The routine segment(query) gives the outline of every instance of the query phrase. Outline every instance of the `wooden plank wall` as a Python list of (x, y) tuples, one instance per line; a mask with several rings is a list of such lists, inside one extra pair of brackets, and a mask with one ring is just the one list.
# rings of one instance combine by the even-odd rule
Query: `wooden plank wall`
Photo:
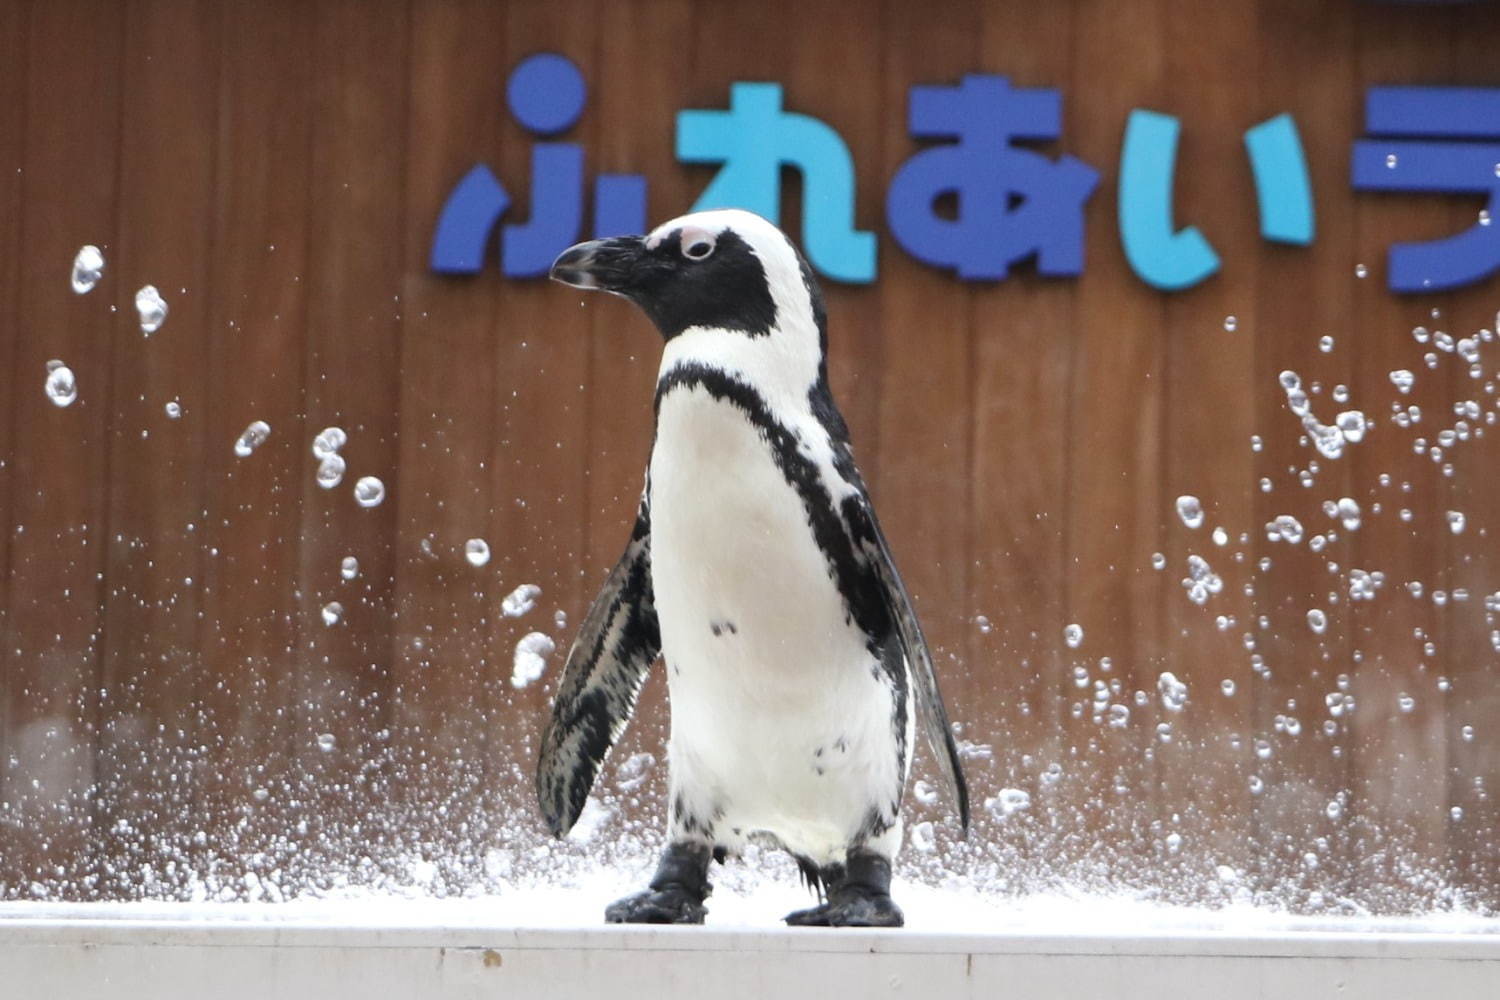
[[(942, 855), (909, 852), (909, 864), (1016, 892), (1069, 880), (1209, 903), (1253, 893), (1297, 907), (1396, 910), (1461, 900), (1500, 906), (1500, 663), (1484, 598), (1500, 589), (1494, 461), (1494, 343), (1484, 344), (1481, 377), (1412, 328), (1469, 336), (1495, 322), (1495, 279), (1456, 294), (1401, 298), (1384, 291), (1384, 247), (1465, 229), (1478, 201), (1352, 194), (1346, 166), (1370, 84), (1499, 82), (1500, 10), (1292, 0), (1128, 0), (706, 3), (689, 0), (284, 2), (13, 0), (0, 4), (0, 854), (0, 898), (271, 897), (353, 881), (453, 892), (538, 867), (530, 769), (560, 654), (543, 684), (509, 684), (514, 643), (533, 629), (565, 643), (626, 536), (646, 457), (658, 338), (627, 306), (536, 282), (435, 276), (425, 266), (435, 216), (451, 184), (477, 161), (495, 168), (524, 216), (531, 140), (504, 112), (506, 72), (536, 50), (568, 54), (588, 78), (589, 108), (567, 138), (586, 145), (589, 169), (647, 173), (653, 221), (685, 211), (711, 172), (672, 160), (675, 110), (724, 106), (732, 80), (780, 80), (789, 106), (835, 125), (856, 158), (858, 225), (881, 234), (879, 283), (829, 287), (834, 387), (939, 660), (981, 808), (976, 835), (959, 845), (942, 806), (914, 802), (910, 822), (938, 821)], [(906, 90), (977, 70), (1064, 92), (1064, 150), (1099, 169), (1082, 278), (965, 285), (904, 255), (884, 229), (884, 190), (916, 145), (905, 132)], [(1175, 212), (1217, 245), (1223, 273), (1184, 294), (1155, 293), (1128, 269), (1116, 227), (1118, 156), (1127, 113), (1140, 106), (1182, 118)], [(639, 859), (661, 812), (666, 704), (656, 681), (601, 784), (610, 805), (595, 842), (553, 853)], [(1294, 113), (1312, 167), (1318, 234), (1310, 249), (1261, 242), (1242, 131), (1283, 110)], [(1277, 378), (1297, 371), (1324, 420), (1349, 405), (1373, 418), (1369, 438), (1330, 462), (1306, 445)], [(348, 430), (344, 484), (317, 488), (311, 436), (333, 424)], [(83, 243), (103, 246), (109, 266), (98, 290), (75, 297), (65, 273)], [(170, 301), (168, 323), (149, 339), (136, 326), (133, 291), (149, 281)], [(1199, 608), (1179, 583), (1191, 554), (1210, 559), (1224, 590)], [(1263, 525), (1284, 513), (1331, 537), (1320, 552), (1268, 539)], [(40, 390), (51, 357), (78, 373), (79, 402), (60, 410)], [(1436, 462), (1412, 442), (1435, 443), (1466, 399), (1485, 412)], [(538, 608), (518, 620), (500, 614), (500, 599), (523, 582), (543, 588)], [(1324, 500), (1357, 499), (1364, 523), (1350, 532), (1321, 512)], [(1186, 710), (1166, 712), (1156, 691), (1164, 670), (1188, 684)], [(1350, 569), (1386, 574), (1374, 601), (1349, 600)], [(234, 455), (234, 438), (257, 418), (273, 432), (250, 458)], [(1173, 512), (1178, 494), (1201, 496), (1208, 520), (1193, 532)], [(362, 510), (350, 489), (365, 474), (385, 481), (385, 503)], [(468, 538), (487, 538), (494, 556), (479, 568), (462, 558)], [(800, 226), (799, 179), (787, 176), (785, 225)], [(1000, 790), (1027, 791), (1031, 806), (1006, 816)], [(1388, 381), (1396, 367), (1419, 375), (1409, 398)], [(1423, 410), (1411, 429), (1390, 420), (1395, 405)], [(1322, 635), (1306, 625), (1312, 607), (1330, 615)]]

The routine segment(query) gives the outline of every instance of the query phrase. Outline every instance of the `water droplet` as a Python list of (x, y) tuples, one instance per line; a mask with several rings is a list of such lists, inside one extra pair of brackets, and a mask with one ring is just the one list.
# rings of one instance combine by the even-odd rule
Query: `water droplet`
[(354, 488), (354, 495), (357, 502), (362, 508), (371, 508), (379, 506), (385, 498), (386, 493), (384, 484), (379, 478), (372, 476), (360, 477)]
[(181, 415), (181, 407), (178, 401), (174, 400), (166, 403), (164, 409), (166, 416), (170, 419), (177, 420)]
[(1354, 271), (1356, 277), (1360, 279), (1366, 278), (1368, 274), (1368, 268), (1363, 264), (1356, 264)]
[(357, 558), (351, 555), (343, 558), (340, 567), (340, 574), (343, 580), (353, 580), (359, 575), (359, 564)]
[(1454, 805), (1450, 808), (1449, 812), (1451, 820), (1455, 822), (1458, 822), (1462, 820), (1464, 813), (1462, 807)]
[(1324, 353), (1329, 353), (1334, 349), (1335, 342), (1333, 336), (1325, 335), (1318, 341), (1319, 350)]
[(153, 285), (145, 285), (136, 293), (135, 303), (139, 316), (140, 327), (143, 333), (148, 336), (158, 330), (164, 323), (168, 313), (168, 305)]
[(1164, 554), (1160, 552), (1153, 552), (1151, 559), (1152, 567), (1156, 570), (1161, 570), (1165, 568), (1166, 564), (1166, 558)]
[(344, 609), (340, 602), (335, 601), (324, 605), (321, 610), (321, 615), (324, 625), (331, 627), (336, 625), (342, 620)]
[(84, 294), (92, 290), (101, 278), (105, 263), (102, 253), (95, 245), (85, 245), (77, 252), (73, 264), (71, 278), (71, 288), (77, 294)]
[(1335, 511), (1345, 529), (1349, 531), (1357, 530), (1361, 525), (1361, 511), (1357, 502), (1352, 497), (1341, 497), (1335, 506)]
[(336, 739), (332, 733), (325, 733), (317, 736), (317, 744), (320, 750), (326, 753), (331, 752), (336, 748)]
[(1223, 323), (1223, 327), (1226, 331), (1231, 332), (1235, 331), (1237, 327), (1237, 319), (1233, 314), (1225, 317)]
[(1325, 630), (1327, 626), (1327, 618), (1326, 614), (1322, 609), (1314, 608), (1307, 612), (1307, 622), (1312, 631), (1317, 634), (1322, 634)]
[(1065, 626), (1064, 633), (1064, 639), (1069, 648), (1078, 648), (1082, 643), (1084, 636), (1084, 631), (1082, 627), (1074, 622)]
[(1228, 535), (1226, 531), (1222, 526), (1218, 526), (1213, 531), (1211, 536), (1214, 543), (1221, 547), (1227, 545), (1228, 539)]
[(1204, 516), (1200, 500), (1196, 496), (1188, 495), (1183, 495), (1176, 498), (1176, 510), (1183, 523), (1190, 529), (1196, 529), (1203, 524)]
[(1450, 510), (1446, 512), (1446, 518), (1450, 532), (1455, 535), (1461, 534), (1465, 531), (1466, 521), (1465, 515), (1462, 512), (1454, 510)]
[(990, 620), (984, 615), (979, 615), (975, 617), (974, 622), (979, 632), (986, 635), (990, 634), (993, 630), (993, 626)]
[(1292, 545), (1298, 545), (1303, 538), (1304, 530), (1300, 522), (1294, 517), (1290, 515), (1280, 515), (1266, 525), (1267, 540), (1274, 541), (1282, 540)]
[(311, 446), (313, 455), (321, 460), (338, 453), (347, 441), (347, 436), (341, 428), (335, 426), (326, 428), (316, 435)]
[(1224, 679), (1221, 683), (1221, 691), (1226, 696), (1233, 696), (1236, 691), (1236, 683), (1231, 679)]
[(1388, 169), (1395, 169), (1398, 164), (1398, 159), (1396, 153), (1388, 153), (1385, 159), (1385, 164)]
[(236, 441), (234, 447), (235, 454), (239, 457), (247, 457), (259, 447), (268, 437), (271, 431), (270, 427), (266, 422), (258, 420), (248, 425)]
[(341, 483), (346, 470), (346, 463), (342, 456), (336, 453), (330, 453), (320, 460), (316, 475), (318, 485), (325, 489), (332, 489)]
[(1415, 699), (1410, 695), (1402, 691), (1398, 697), (1397, 701), (1399, 710), (1403, 713), (1409, 713), (1413, 711), (1415, 706)]
[(477, 567), (485, 566), (490, 559), (491, 554), (489, 544), (482, 538), (471, 538), (465, 542), (465, 558), (470, 565)]
[(1258, 776), (1252, 775), (1249, 780), (1249, 788), (1252, 795), (1260, 795), (1264, 788), (1264, 781)]
[(1262, 760), (1269, 759), (1272, 755), (1273, 749), (1269, 741), (1263, 738), (1259, 738), (1254, 741), (1254, 752), (1256, 757)]
[(1171, 672), (1164, 672), (1159, 675), (1157, 686), (1163, 708), (1171, 712), (1179, 712), (1183, 710), (1188, 696), (1188, 687)]
[(1346, 440), (1353, 444), (1361, 441), (1367, 429), (1367, 423), (1366, 418), (1362, 411), (1356, 410), (1342, 411), (1335, 417), (1335, 424)]
[(546, 665), (546, 660), (555, 650), (555, 644), (551, 638), (541, 632), (530, 632), (517, 642), (514, 653), (511, 682), (514, 688), (524, 688), (541, 677)]
[(520, 617), (532, 611), (543, 590), (538, 586), (530, 583), (518, 586), (502, 600), (502, 613), (508, 617)]
[(1205, 604), (1209, 597), (1222, 591), (1222, 578), (1213, 572), (1208, 562), (1199, 555), (1190, 554), (1188, 558), (1188, 576), (1181, 581), (1188, 594), (1190, 600), (1201, 606)]
[(1108, 725), (1112, 728), (1119, 729), (1124, 728), (1128, 725), (1130, 712), (1128, 706), (1121, 704), (1115, 704), (1110, 707), (1108, 714)]
[(1014, 788), (1002, 788), (997, 796), (987, 800), (985, 804), (987, 809), (997, 818), (1004, 819), (1017, 812), (1029, 809), (1031, 802), (1031, 797), (1025, 790)]
[(1335, 821), (1341, 817), (1343, 810), (1343, 806), (1341, 802), (1336, 799), (1330, 800), (1325, 809), (1325, 813), (1328, 818)]
[(64, 407), (71, 405), (77, 398), (76, 381), (73, 372), (59, 361), (48, 362), (48, 374), (45, 381), (45, 393), (57, 407)]
[(1472, 742), (1475, 737), (1475, 731), (1472, 725), (1465, 725), (1461, 727), (1460, 733), (1461, 739), (1465, 742)]
[(1491, 225), (1492, 220), (1490, 212), (1486, 209), (1480, 209), (1478, 213), (1478, 223), (1482, 226), (1487, 226)]

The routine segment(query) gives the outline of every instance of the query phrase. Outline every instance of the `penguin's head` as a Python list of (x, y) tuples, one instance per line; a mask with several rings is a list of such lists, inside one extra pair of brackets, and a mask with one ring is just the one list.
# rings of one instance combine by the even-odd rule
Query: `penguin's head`
[(821, 355), (826, 346), (826, 326), (821, 293), (806, 261), (788, 238), (773, 224), (751, 212), (730, 209), (694, 213), (671, 220), (644, 236), (631, 236), (583, 242), (564, 251), (551, 266), (551, 278), (577, 288), (605, 290), (633, 301), (648, 315), (668, 342), (693, 329), (731, 331), (758, 337), (771, 335), (810, 340)]

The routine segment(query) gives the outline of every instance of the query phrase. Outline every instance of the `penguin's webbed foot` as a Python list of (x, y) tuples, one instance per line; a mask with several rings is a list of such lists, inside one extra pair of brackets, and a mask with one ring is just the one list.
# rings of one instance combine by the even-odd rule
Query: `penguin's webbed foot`
[(707, 911), (702, 901), (712, 892), (706, 875), (711, 854), (708, 847), (690, 843), (672, 843), (666, 848), (648, 889), (615, 901), (606, 908), (605, 918), (608, 923), (703, 924)]
[(884, 857), (866, 849), (856, 848), (849, 851), (847, 867), (831, 866), (826, 871), (827, 899), (818, 906), (789, 913), (784, 919), (789, 926), (868, 927), (900, 927), (904, 925), (904, 916), (889, 894), (890, 876), (890, 861)]
[(877, 893), (860, 890), (834, 891), (828, 901), (816, 907), (795, 911), (784, 918), (789, 926), (865, 927), (900, 927), (904, 925), (904, 914), (887, 893)]
[(707, 911), (700, 897), (696, 897), (686, 888), (674, 885), (659, 889), (648, 889), (615, 901), (606, 908), (605, 918), (608, 923), (687, 924), (703, 924)]

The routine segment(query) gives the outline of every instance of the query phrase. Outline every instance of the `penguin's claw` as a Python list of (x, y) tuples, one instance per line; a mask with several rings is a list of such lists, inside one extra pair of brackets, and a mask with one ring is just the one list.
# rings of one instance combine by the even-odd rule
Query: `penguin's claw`
[(809, 909), (799, 910), (787, 915), (784, 919), (789, 926), (866, 927), (901, 927), (905, 924), (902, 912), (887, 893), (871, 892), (857, 885), (833, 891), (828, 902)]
[(700, 897), (696, 897), (686, 888), (674, 884), (658, 889), (648, 889), (615, 901), (606, 908), (605, 918), (608, 923), (680, 924), (703, 924), (707, 911)]

